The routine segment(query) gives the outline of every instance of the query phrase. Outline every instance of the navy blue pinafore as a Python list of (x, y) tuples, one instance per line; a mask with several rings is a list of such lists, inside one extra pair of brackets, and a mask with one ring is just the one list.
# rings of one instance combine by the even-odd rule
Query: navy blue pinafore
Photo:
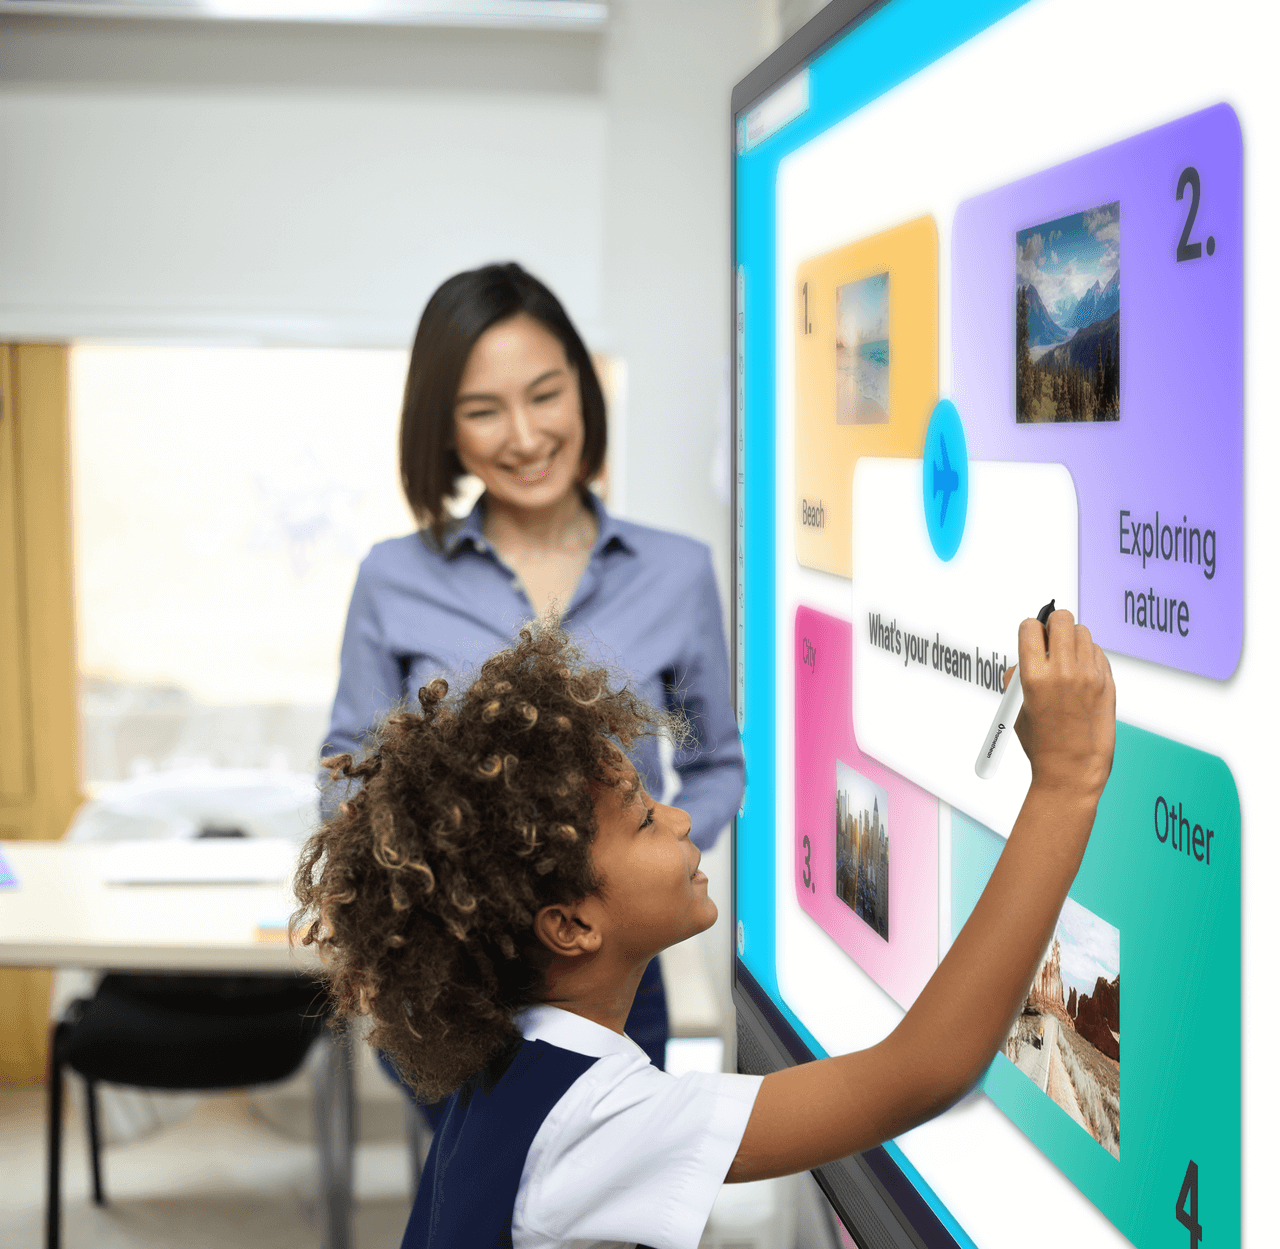
[(599, 1059), (535, 1040), (525, 1040), (469, 1080), (443, 1103), (444, 1111), (434, 1135), (401, 1249), (511, 1249), (514, 1206), (528, 1152), (545, 1119), (570, 1086)]

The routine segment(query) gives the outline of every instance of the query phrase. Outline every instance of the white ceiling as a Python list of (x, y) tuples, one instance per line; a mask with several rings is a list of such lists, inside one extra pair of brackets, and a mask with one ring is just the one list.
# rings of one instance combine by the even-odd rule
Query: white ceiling
[(211, 20), (310, 22), (379, 25), (421, 25), (576, 30), (602, 29), (609, 13), (606, 0), (0, 0), (0, 13), (140, 18), (166, 17)]

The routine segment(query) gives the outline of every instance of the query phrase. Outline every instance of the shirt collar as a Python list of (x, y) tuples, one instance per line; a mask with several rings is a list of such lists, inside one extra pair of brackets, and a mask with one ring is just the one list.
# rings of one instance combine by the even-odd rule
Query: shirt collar
[(468, 544), (481, 551), (488, 551), (489, 547), (483, 533), (483, 525), (484, 515), (482, 494), (465, 518), (451, 520), (444, 530), (441, 545), (447, 558), (452, 558), (463, 544)]
[[(441, 543), (446, 558), (452, 559), (464, 543), (479, 551), (487, 553), (492, 549), (483, 532), (485, 495), (481, 495), (465, 518), (453, 521), (446, 527)], [(616, 547), (634, 553), (634, 548), (624, 532), (620, 521), (609, 513), (603, 503), (593, 491), (587, 490), (585, 499), (597, 518), (598, 536), (592, 551), (592, 557)]]
[(575, 1013), (549, 1005), (537, 1005), (516, 1013), (515, 1022), (525, 1040), (541, 1040), (560, 1048), (597, 1058), (617, 1054), (648, 1059), (643, 1050), (631, 1039)]

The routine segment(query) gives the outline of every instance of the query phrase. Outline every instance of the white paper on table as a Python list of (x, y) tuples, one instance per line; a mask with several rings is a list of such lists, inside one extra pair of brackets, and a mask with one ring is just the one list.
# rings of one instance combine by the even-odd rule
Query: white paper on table
[(97, 875), (106, 884), (234, 884), (279, 883), (291, 877), (296, 869), (300, 847), (292, 840), (259, 838), (207, 838), (186, 840), (119, 841), (104, 847), (96, 854)]

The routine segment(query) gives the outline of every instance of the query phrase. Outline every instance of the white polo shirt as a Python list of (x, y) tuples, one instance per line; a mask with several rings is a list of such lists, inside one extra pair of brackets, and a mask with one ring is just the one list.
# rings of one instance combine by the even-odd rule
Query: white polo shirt
[(528, 1152), (517, 1193), (512, 1220), (513, 1249), (628, 1249), (638, 1243), (656, 1249), (695, 1249), (743, 1135), (762, 1077), (730, 1074), (690, 1073), (677, 1078), (654, 1067), (644, 1052), (628, 1038), (569, 1011), (540, 1005), (516, 1016), (523, 1037), (600, 1059), (571, 1085), (542, 1123)]

